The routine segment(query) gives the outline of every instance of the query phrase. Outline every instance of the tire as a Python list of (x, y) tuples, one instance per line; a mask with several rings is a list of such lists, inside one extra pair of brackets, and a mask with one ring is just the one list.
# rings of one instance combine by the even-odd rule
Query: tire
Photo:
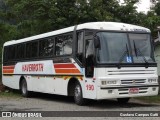
[(79, 82), (77, 82), (75, 83), (74, 92), (74, 100), (76, 104), (81, 106), (86, 104), (87, 102), (87, 100), (83, 98), (83, 95), (81, 86)]
[(118, 103), (123, 104), (129, 103), (127, 102), (131, 99), (129, 98), (117, 98), (118, 102)]
[(27, 87), (27, 83), (25, 79), (23, 79), (21, 83), (21, 88), (20, 86), (21, 90), (20, 88), (22, 96), (25, 97), (29, 97), (29, 92)]

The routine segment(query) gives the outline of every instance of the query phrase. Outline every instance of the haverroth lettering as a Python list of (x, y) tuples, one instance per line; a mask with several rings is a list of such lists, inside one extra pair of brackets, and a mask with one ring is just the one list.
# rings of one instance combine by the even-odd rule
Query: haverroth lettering
[(22, 71), (25, 72), (38, 72), (43, 71), (43, 64), (24, 64), (26, 65), (22, 65)]

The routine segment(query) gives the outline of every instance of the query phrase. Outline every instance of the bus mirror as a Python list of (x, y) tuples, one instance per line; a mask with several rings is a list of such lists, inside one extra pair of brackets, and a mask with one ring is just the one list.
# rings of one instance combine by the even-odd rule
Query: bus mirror
[(100, 40), (98, 36), (95, 36), (94, 39), (94, 47), (96, 48), (100, 48)]

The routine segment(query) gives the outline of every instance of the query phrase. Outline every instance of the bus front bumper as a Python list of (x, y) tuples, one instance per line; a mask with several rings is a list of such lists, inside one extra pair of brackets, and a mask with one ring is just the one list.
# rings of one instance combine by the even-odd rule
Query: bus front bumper
[(98, 87), (97, 96), (97, 100), (106, 99), (119, 98), (134, 97), (149, 96), (153, 96), (158, 95), (159, 85), (157, 84), (153, 84), (155, 85), (149, 85), (133, 86), (122, 86), (106, 87)]

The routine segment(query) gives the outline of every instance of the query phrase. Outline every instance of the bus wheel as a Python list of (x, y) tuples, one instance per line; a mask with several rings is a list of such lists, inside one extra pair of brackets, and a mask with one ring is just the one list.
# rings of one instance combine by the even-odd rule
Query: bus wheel
[(77, 105), (85, 105), (86, 103), (86, 99), (84, 99), (82, 94), (82, 90), (81, 86), (79, 82), (77, 82), (75, 83), (74, 94), (74, 100)]
[(28, 97), (29, 96), (29, 92), (27, 88), (27, 83), (25, 79), (23, 79), (21, 83), (21, 93), (23, 97)]
[(128, 102), (130, 98), (117, 98), (118, 102), (119, 103), (124, 104), (128, 103)]

